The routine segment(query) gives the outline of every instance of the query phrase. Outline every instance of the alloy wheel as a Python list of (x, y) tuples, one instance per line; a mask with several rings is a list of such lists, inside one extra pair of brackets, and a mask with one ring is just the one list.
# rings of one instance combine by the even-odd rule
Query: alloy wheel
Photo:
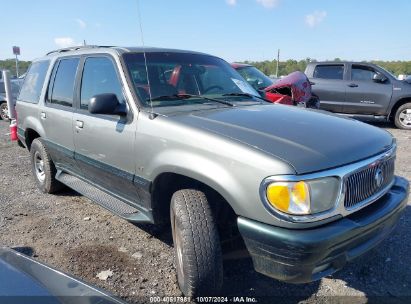
[(399, 115), (399, 121), (402, 125), (406, 127), (410, 127), (411, 125), (411, 109), (407, 108), (401, 111)]
[(9, 119), (8, 112), (8, 108), (6, 103), (2, 103), (0, 106), (0, 118), (3, 120), (7, 120)]

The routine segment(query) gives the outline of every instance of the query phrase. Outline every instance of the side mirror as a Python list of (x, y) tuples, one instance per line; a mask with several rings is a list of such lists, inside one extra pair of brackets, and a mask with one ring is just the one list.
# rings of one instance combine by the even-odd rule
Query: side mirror
[(384, 83), (387, 79), (383, 74), (379, 73), (375, 73), (373, 77), (373, 81), (379, 83)]
[(90, 100), (88, 109), (90, 113), (95, 114), (121, 115), (122, 116), (127, 114), (126, 107), (119, 103), (117, 96), (111, 93), (103, 93), (105, 94), (94, 95)]

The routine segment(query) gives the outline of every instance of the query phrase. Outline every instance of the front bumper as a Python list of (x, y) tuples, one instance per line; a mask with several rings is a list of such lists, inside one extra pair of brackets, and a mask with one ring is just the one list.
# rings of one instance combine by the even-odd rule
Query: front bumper
[(314, 281), (331, 274), (340, 269), (348, 262), (373, 248), (383, 240), (391, 233), (407, 203), (409, 192), (409, 182), (403, 178), (395, 177), (395, 182), (392, 188), (380, 199), (368, 206), (346, 217), (318, 227), (307, 229), (289, 229), (272, 226), (241, 217), (238, 218), (238, 227), (253, 261), (254, 267), (256, 271), (279, 280), (294, 283), (304, 283)]

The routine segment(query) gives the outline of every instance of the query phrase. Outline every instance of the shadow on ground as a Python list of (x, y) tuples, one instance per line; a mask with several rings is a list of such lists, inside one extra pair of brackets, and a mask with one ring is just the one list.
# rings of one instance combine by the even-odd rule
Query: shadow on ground
[(18, 252), (28, 256), (33, 256), (34, 254), (34, 249), (31, 247), (25, 246), (21, 246), (23, 247), (12, 247), (12, 249)]
[(369, 301), (373, 303), (411, 303), (411, 253), (411, 206), (407, 206), (392, 235), (367, 254), (357, 259), (335, 274), (333, 278), (342, 280), (346, 282), (348, 286), (365, 294)]

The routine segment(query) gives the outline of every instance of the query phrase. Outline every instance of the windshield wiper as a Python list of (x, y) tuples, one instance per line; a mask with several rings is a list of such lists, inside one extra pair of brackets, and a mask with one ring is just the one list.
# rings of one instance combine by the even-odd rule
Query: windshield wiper
[[(188, 94), (174, 94), (172, 95), (165, 95), (156, 97), (152, 99), (151, 98), (152, 101), (171, 100), (183, 99), (198, 98), (219, 103), (233, 107), (235, 105), (232, 103), (224, 100), (220, 100), (212, 98), (207, 97), (202, 95)], [(148, 98), (147, 101), (151, 101)]]
[(230, 93), (222, 94), (222, 96), (240, 96), (251, 97), (249, 98), (255, 97), (260, 98), (260, 97), (247, 93), (242, 93), (232, 92), (234, 93)]
[(241, 93), (234, 92), (232, 93), (228, 93), (221, 95), (224, 96), (243, 96), (251, 98), (257, 98), (264, 101), (269, 102), (270, 102), (270, 101), (260, 96), (252, 95), (254, 94), (244, 93), (245, 92)]

